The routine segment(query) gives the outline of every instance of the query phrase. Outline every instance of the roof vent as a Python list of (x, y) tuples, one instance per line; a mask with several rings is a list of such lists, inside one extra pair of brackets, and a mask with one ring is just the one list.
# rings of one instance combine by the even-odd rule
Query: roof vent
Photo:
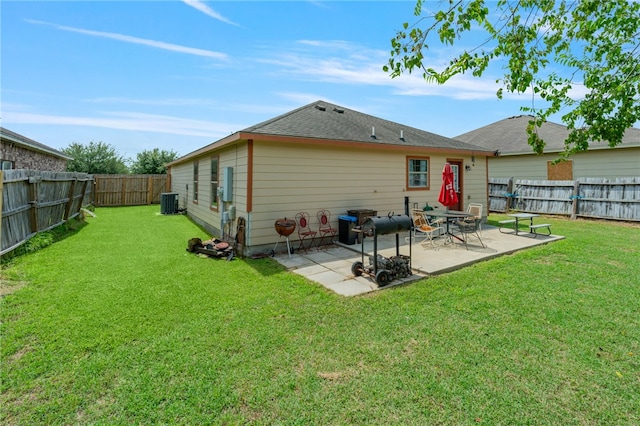
[(333, 111), (337, 113), (342, 114), (344, 113), (344, 109), (334, 108)]
[(400, 130), (400, 140), (405, 141), (404, 134), (403, 130)]
[(376, 136), (375, 132), (375, 128), (373, 125), (372, 127), (371, 134), (371, 138), (374, 138), (375, 140)]
[(316, 107), (315, 108), (321, 111), (326, 111), (326, 107), (322, 105), (318, 104), (314, 106)]

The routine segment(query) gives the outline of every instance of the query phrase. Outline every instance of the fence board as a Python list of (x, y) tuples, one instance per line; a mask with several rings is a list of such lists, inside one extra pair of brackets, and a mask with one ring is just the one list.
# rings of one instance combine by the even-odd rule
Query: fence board
[(166, 191), (168, 175), (164, 174), (157, 175), (94, 175), (94, 206), (128, 206), (154, 204), (160, 204), (161, 193)]
[[(2, 202), (0, 254), (4, 254), (14, 249), (38, 233), (52, 228), (79, 214), (80, 210), (88, 194), (87, 187), (91, 190), (92, 185), (86, 185), (93, 179), (91, 175), (80, 173), (54, 172), (27, 170), (7, 170), (2, 173)], [(77, 193), (74, 187), (79, 188)]]
[(598, 218), (631, 221), (640, 221), (640, 178), (635, 177), (611, 179), (602, 178), (582, 178), (575, 181), (561, 181), (498, 179), (489, 179), (489, 211), (505, 212), (513, 210), (545, 214), (568, 215), (573, 218), (580, 217)]

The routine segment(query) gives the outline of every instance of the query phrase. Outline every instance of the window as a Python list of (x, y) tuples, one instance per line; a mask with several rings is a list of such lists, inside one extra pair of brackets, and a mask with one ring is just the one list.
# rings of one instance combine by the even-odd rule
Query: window
[(428, 157), (421, 157), (419, 158), (415, 157), (411, 158), (407, 157), (407, 189), (412, 190), (421, 189), (429, 189), (429, 169), (428, 165), (429, 159)]
[(198, 199), (198, 175), (199, 163), (196, 159), (196, 161), (194, 161), (193, 178), (193, 199), (194, 203), (197, 203)]
[(0, 160), (0, 170), (9, 170), (13, 169), (13, 161), (5, 160)]
[(218, 176), (218, 167), (219, 161), (218, 157), (211, 157), (211, 177), (210, 181), (211, 199), (211, 209), (218, 209), (218, 183), (219, 185)]
[(450, 163), (451, 168), (453, 175), (453, 186), (455, 191), (459, 193), (460, 191), (459, 176), (460, 176), (459, 172), (460, 168), (460, 164), (458, 164)]

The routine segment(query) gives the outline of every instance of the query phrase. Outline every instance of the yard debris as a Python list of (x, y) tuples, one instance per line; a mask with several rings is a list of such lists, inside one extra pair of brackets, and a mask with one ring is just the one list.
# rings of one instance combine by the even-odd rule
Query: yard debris
[(205, 255), (209, 257), (215, 257), (219, 258), (226, 257), (228, 262), (234, 258), (234, 246), (228, 242), (214, 238), (204, 241), (197, 237), (189, 239), (186, 250), (191, 253), (195, 253), (201, 255)]

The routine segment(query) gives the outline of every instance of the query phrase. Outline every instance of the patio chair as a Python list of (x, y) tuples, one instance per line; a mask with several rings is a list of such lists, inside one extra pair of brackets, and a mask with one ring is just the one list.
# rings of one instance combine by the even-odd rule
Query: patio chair
[(480, 221), (478, 227), (480, 235), (482, 235), (482, 227), (481, 225), (482, 221), (483, 205), (478, 203), (470, 203), (467, 208), (467, 212), (474, 215), (463, 220), (470, 223), (476, 220), (476, 219)]
[(413, 211), (412, 214), (413, 225), (412, 230), (413, 238), (417, 240), (422, 237), (420, 244), (424, 247), (428, 244), (435, 248), (434, 237), (443, 234), (445, 229), (431, 222), (425, 214), (421, 211)]
[(479, 226), (480, 228), (481, 219), (475, 219), (471, 220), (460, 220), (455, 222), (455, 229), (460, 233), (461, 237), (466, 249), (468, 250), (468, 244), (469, 236), (474, 235), (479, 241), (482, 247), (486, 248), (478, 232)]
[[(300, 243), (298, 249), (298, 250), (302, 249), (306, 252), (308, 252), (308, 249), (313, 247), (315, 240), (318, 231), (312, 230), (310, 228), (310, 215), (306, 212), (300, 212), (296, 214), (295, 218), (297, 226), (297, 230)], [(305, 247), (305, 240), (309, 240), (309, 243), (307, 247)]]
[(335, 235), (338, 233), (338, 230), (332, 227), (330, 222), (331, 220), (331, 214), (327, 209), (322, 209), (317, 212), (317, 218), (319, 223), (319, 227), (318, 231), (320, 235), (319, 236), (318, 247), (322, 245), (322, 242), (325, 237), (330, 237), (331, 244), (332, 242), (333, 244)]

